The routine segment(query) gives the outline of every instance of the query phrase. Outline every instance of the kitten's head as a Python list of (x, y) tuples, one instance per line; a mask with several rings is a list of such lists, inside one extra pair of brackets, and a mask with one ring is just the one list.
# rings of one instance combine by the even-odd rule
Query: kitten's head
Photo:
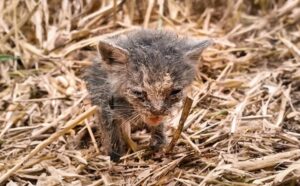
[(168, 32), (149, 30), (143, 30), (132, 33), (126, 36), (115, 38), (110, 41), (100, 42), (98, 48), (102, 58), (102, 65), (109, 73), (111, 82), (117, 93), (125, 97), (128, 101), (140, 115), (144, 122), (150, 125), (157, 125), (173, 110), (183, 98), (187, 89), (192, 82), (194, 78), (198, 60), (202, 51), (211, 44), (210, 40), (197, 41), (185, 38), (179, 38), (174, 34)]

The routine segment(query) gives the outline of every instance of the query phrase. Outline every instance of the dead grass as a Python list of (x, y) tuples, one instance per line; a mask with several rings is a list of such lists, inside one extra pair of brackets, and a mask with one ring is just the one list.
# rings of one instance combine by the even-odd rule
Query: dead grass
[[(0, 183), (11, 185), (194, 185), (296, 185), (300, 183), (300, 133), (300, 0), (283, 1), (279, 0), (235, 1), (202, 1), (198, 0), (188, 1), (163, 0), (131, 1), (53, 0), (29, 1), (0, 1), (0, 161)], [(89, 127), (94, 121), (94, 117), (87, 117), (96, 109), (89, 104), (84, 83), (80, 78), (82, 71), (96, 55), (93, 45), (103, 37), (124, 33), (141, 26), (145, 27), (170, 29), (181, 35), (193, 36), (199, 38), (208, 37), (213, 38), (216, 44), (203, 54), (201, 67), (191, 95), (194, 99), (191, 112), (184, 126), (181, 136), (172, 152), (167, 155), (157, 154), (147, 160), (140, 158), (142, 152), (132, 153), (124, 156), (118, 165), (110, 162), (108, 157), (101, 155), (97, 142), (97, 136)], [(83, 130), (88, 130), (91, 138), (91, 145), (85, 148), (76, 148), (72, 142)], [(132, 134), (133, 139), (141, 144), (146, 144), (149, 137), (143, 130)], [(171, 121), (167, 132), (170, 137), (179, 120), (179, 114)]]

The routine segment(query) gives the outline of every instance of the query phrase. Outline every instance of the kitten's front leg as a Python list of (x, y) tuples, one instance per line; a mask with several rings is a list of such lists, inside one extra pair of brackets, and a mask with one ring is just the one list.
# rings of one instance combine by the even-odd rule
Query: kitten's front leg
[(166, 142), (166, 138), (164, 132), (164, 126), (162, 123), (157, 126), (155, 127), (150, 127), (151, 132), (150, 147), (151, 149), (157, 151), (155, 150), (159, 150)]
[(122, 137), (123, 135), (124, 140), (127, 144), (134, 152), (138, 151), (138, 145), (132, 140), (131, 135), (131, 129), (130, 122), (126, 122), (126, 121), (121, 124)]
[(112, 146), (110, 154), (111, 159), (114, 161), (119, 161), (120, 157), (126, 153), (126, 145), (122, 137), (122, 134), (120, 126), (121, 124), (121, 120), (119, 119), (114, 119), (112, 125), (113, 125), (113, 129), (111, 131), (111, 142)]
[(125, 145), (124, 141), (122, 137), (121, 128), (120, 128), (122, 121), (119, 119), (115, 119), (107, 110), (102, 113), (102, 122), (101, 120), (102, 128), (102, 145), (103, 145), (105, 149), (107, 154), (110, 156), (112, 161), (118, 161), (120, 158), (125, 152)]

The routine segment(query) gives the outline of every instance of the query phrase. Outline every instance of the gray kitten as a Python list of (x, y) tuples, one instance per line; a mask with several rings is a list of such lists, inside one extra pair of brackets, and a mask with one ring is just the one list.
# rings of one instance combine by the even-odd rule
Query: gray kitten
[(202, 51), (211, 44), (211, 40), (198, 41), (185, 38), (178, 38), (176, 34), (164, 31), (146, 30), (139, 30), (126, 35), (115, 37), (99, 43), (98, 48), (101, 57), (100, 61), (95, 63), (87, 69), (85, 77), (87, 85), (93, 104), (101, 107), (100, 119), (102, 135), (102, 144), (113, 161), (117, 161), (125, 152), (125, 141), (127, 141), (129, 146), (133, 149), (137, 147), (130, 137), (130, 125), (135, 125), (146, 126), (150, 128), (151, 134), (150, 147), (154, 149), (158, 149), (165, 143), (165, 139), (163, 121), (184, 97), (186, 90), (192, 82), (194, 78), (198, 60)]

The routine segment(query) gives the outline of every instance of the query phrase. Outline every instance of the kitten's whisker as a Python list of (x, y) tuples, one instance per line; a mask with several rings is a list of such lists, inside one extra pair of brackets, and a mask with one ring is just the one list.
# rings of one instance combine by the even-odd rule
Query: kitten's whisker
[(115, 108), (112, 110), (117, 111), (136, 111), (134, 109), (122, 108)]
[(118, 109), (122, 109), (135, 110), (134, 108), (128, 107), (114, 107), (113, 110)]
[(125, 109), (132, 110), (136, 110), (134, 108), (126, 107), (114, 107), (113, 110), (120, 109)]
[(135, 115), (134, 115), (122, 123), (122, 125), (128, 122), (129, 123), (133, 121), (139, 117), (141, 115), (137, 114)]

